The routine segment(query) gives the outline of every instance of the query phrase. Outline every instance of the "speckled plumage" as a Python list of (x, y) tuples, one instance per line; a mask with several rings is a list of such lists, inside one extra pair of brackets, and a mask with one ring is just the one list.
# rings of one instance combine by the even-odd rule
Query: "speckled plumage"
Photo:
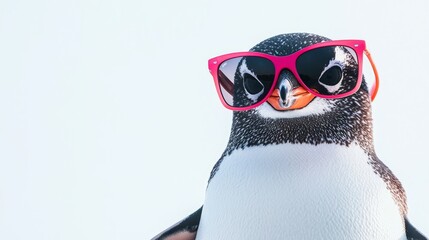
[[(226, 156), (236, 149), (260, 145), (291, 143), (307, 143), (316, 145), (323, 143), (330, 143), (349, 146), (355, 140), (368, 155), (369, 163), (373, 166), (374, 170), (386, 183), (389, 189), (392, 193), (401, 209), (402, 213), (405, 215), (407, 211), (406, 198), (405, 192), (400, 182), (387, 167), (377, 157), (373, 148), (371, 105), (366, 84), (362, 84), (358, 92), (349, 97), (335, 100), (331, 100), (334, 105), (333, 110), (322, 115), (315, 116), (313, 115), (296, 118), (292, 118), (274, 119), (262, 117), (253, 110), (238, 112), (234, 112), (232, 128), (230, 138), (226, 150), (220, 159), (215, 165), (211, 174), (210, 179), (214, 177), (224, 156)], [(260, 43), (250, 50), (274, 55), (281, 56), (288, 55), (301, 49), (319, 42), (330, 40), (315, 34), (288, 34), (276, 36), (268, 39)]]

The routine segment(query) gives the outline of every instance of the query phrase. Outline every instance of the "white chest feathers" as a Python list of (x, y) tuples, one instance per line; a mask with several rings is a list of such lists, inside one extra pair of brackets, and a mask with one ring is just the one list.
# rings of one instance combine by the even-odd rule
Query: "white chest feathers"
[(223, 160), (218, 171), (207, 188), (206, 197), (197, 236), (199, 240), (217, 240), (230, 239), (234, 240), (271, 239), (351, 239), (362, 240), (405, 239), (404, 223), (398, 207), (382, 179), (375, 174), (371, 166), (367, 162), (369, 157), (356, 144), (348, 147), (331, 144), (312, 145), (304, 144), (282, 144), (247, 148), (243, 150), (237, 150)]

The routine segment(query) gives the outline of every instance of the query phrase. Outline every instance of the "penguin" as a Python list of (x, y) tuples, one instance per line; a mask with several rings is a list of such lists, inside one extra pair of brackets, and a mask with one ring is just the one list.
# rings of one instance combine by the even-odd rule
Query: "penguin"
[[(365, 79), (356, 93), (344, 98), (328, 99), (302, 93), (302, 87), (289, 69), (282, 69), (274, 91), (267, 101), (252, 110), (234, 111), (230, 137), (225, 150), (211, 171), (206, 191), (206, 197), (203, 206), (181, 221), (156, 236), (153, 240), (273, 239), (428, 239), (413, 227), (407, 218), (406, 194), (400, 182), (391, 171), (376, 155), (373, 140), (370, 91)], [(274, 36), (259, 43), (250, 50), (277, 56), (286, 56), (310, 45), (331, 40), (325, 37), (308, 33), (292, 33)], [(263, 81), (251, 74), (256, 66), (250, 61), (242, 60), (237, 70), (234, 82), (236, 91), (242, 91), (234, 101), (253, 102), (264, 89)], [(325, 66), (314, 66), (322, 68), (331, 63), (345, 71), (350, 66), (337, 64), (321, 59), (321, 63), (325, 62)], [(335, 83), (320, 82), (326, 86), (326, 91), (336, 91)], [(334, 58), (343, 57), (345, 53), (337, 53)]]

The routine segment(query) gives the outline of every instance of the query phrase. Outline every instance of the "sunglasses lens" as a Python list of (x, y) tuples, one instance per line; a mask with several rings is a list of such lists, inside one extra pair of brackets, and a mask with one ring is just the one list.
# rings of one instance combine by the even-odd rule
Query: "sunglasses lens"
[(273, 63), (269, 60), (262, 57), (248, 56), (244, 57), (239, 57), (228, 59), (220, 64), (218, 71), (219, 88), (223, 98), (228, 105), (234, 107), (247, 107), (255, 104), (263, 100), (267, 95), (274, 81), (275, 71)]
[(329, 46), (327, 47), (322, 47), (310, 50), (300, 55), (296, 61), (296, 68), (299, 75), (304, 84), (309, 88), (314, 90), (320, 94), (329, 96), (342, 94), (350, 92), (355, 88), (358, 82), (358, 77), (359, 69), (356, 52), (351, 48), (343, 46)]

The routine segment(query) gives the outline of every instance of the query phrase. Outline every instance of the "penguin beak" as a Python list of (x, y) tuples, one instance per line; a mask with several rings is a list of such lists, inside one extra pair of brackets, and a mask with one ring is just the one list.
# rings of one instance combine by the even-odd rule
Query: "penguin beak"
[(281, 111), (291, 110), (304, 108), (306, 106), (316, 97), (304, 88), (294, 79), (288, 78), (282, 78), (278, 81), (277, 85), (272, 94), (267, 100), (270, 105), (276, 110)]

